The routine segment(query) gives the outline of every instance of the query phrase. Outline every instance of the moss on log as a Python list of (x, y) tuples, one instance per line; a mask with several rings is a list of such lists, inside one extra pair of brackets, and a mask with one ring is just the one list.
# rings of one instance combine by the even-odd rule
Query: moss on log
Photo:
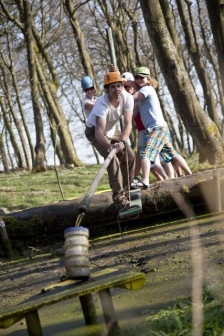
[[(224, 173), (224, 168), (219, 168), (220, 186), (217, 190), (217, 178), (215, 179), (213, 170), (209, 170), (167, 181), (153, 183), (149, 190), (141, 191), (142, 207), (142, 212), (138, 218), (133, 218), (122, 220), (126, 222), (133, 221), (143, 221), (148, 220), (153, 217), (153, 224), (157, 221), (160, 216), (169, 213), (180, 210), (184, 214), (184, 207), (191, 203), (193, 209), (196, 209), (197, 205), (201, 205), (205, 207), (205, 212), (216, 212), (218, 200), (221, 198), (221, 208), (223, 209), (224, 205), (223, 203), (224, 199), (223, 194), (224, 190), (222, 180)], [(79, 206), (84, 197), (71, 200), (63, 201), (57, 203), (36, 207), (17, 212), (7, 214), (3, 217), (7, 227), (7, 231), (10, 239), (20, 239), (25, 240), (29, 237), (33, 236), (54, 235), (62, 234), (65, 228), (75, 225), (79, 211)], [(96, 229), (104, 228), (108, 225), (117, 224), (118, 220), (117, 213), (112, 202), (112, 193), (108, 191), (94, 195), (90, 201), (89, 206), (80, 225), (90, 228), (90, 232)], [(179, 210), (180, 204), (177, 205), (177, 198), (178, 194), (184, 201)], [(219, 189), (219, 195), (216, 191)]]

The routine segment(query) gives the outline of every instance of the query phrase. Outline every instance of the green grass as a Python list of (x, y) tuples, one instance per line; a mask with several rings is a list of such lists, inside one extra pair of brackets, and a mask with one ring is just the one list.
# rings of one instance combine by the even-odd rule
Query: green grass
[[(133, 336), (137, 335), (142, 336), (192, 336), (192, 314), (191, 303), (190, 299), (186, 300), (183, 300), (176, 303), (171, 307), (152, 314), (146, 318), (146, 322), (141, 326), (132, 327), (128, 328), (123, 332), (127, 336)], [(203, 309), (204, 313), (203, 330), (203, 336), (221, 336), (224, 329), (223, 308), (223, 302), (217, 301), (214, 297), (213, 292), (211, 288), (207, 288), (204, 290), (204, 294)]]
[[(48, 170), (46, 172), (36, 173), (29, 171), (21, 171), (8, 174), (0, 173), (0, 190), (1, 196), (0, 207), (6, 208), (10, 211), (15, 211), (37, 206), (39, 206), (73, 198), (84, 196), (88, 190), (93, 180), (100, 169), (101, 165), (91, 165), (83, 168), (65, 169), (61, 168), (57, 168), (59, 182), (58, 181), (56, 173), (54, 169)], [(109, 189), (107, 172), (105, 173), (98, 186), (97, 191)], [(61, 188), (60, 188), (59, 183), (60, 182)]]
[[(31, 171), (20, 171), (7, 174), (0, 173), (0, 188), (1, 196), (0, 207), (4, 207), (11, 211), (15, 211), (60, 201), (63, 199), (70, 199), (84, 196), (102, 165), (92, 165), (81, 168), (67, 169), (57, 168), (57, 172), (59, 177), (58, 183), (57, 175), (54, 169), (49, 169), (48, 171), (40, 173), (35, 173)], [(192, 324), (191, 304), (190, 300), (184, 300), (177, 303), (165, 310), (161, 310), (157, 312), (153, 312), (146, 318), (144, 324), (122, 328), (124, 336), (184, 336), (191, 336)], [(204, 290), (204, 326), (203, 336), (219, 336), (224, 328), (223, 309), (223, 304), (213, 298), (211, 290)], [(207, 164), (199, 165), (197, 156), (192, 159), (187, 160), (192, 172), (196, 172), (203, 169), (212, 168)], [(100, 191), (109, 189), (107, 172), (105, 173), (96, 190)], [(150, 181), (154, 181), (151, 176)], [(60, 181), (61, 191), (59, 186)]]
[[(10, 212), (53, 203), (62, 200), (66, 200), (84, 196), (88, 190), (93, 180), (101, 167), (101, 165), (91, 165), (80, 168), (68, 169), (57, 167), (59, 182), (54, 168), (50, 169), (45, 172), (19, 171), (7, 174), (1, 173), (0, 176), (0, 191), (1, 195), (0, 206), (8, 209)], [(192, 158), (187, 159), (189, 165), (192, 171), (195, 172), (201, 169), (211, 168), (208, 164), (199, 165), (197, 155)], [(108, 175), (105, 173), (97, 188), (97, 191), (107, 190), (110, 189), (108, 182)], [(150, 182), (155, 182), (155, 177), (150, 173)], [(59, 183), (60, 181), (61, 189)]]

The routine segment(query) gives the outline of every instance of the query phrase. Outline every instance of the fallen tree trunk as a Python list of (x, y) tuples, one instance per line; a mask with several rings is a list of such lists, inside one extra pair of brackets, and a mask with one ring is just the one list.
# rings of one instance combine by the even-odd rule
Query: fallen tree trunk
[[(224, 167), (217, 170), (209, 170), (167, 181), (153, 183), (149, 190), (141, 191), (142, 207), (142, 212), (138, 218), (132, 218), (119, 221), (127, 223), (131, 221), (138, 222), (140, 221), (156, 223), (162, 214), (180, 210), (183, 214), (190, 203), (194, 212), (198, 204), (204, 206), (207, 213), (219, 211), (224, 206), (222, 201), (218, 210), (217, 206), (223, 198), (222, 195), (224, 191), (222, 180), (224, 173)], [(56, 203), (32, 208), (17, 212), (6, 214), (3, 218), (7, 228), (8, 235), (10, 239), (20, 239), (25, 240), (29, 237), (39, 237), (57, 235), (62, 235), (65, 228), (75, 225), (79, 212), (79, 206), (84, 197), (71, 200), (63, 201)], [(100, 231), (108, 225), (118, 224), (118, 216), (112, 201), (112, 193), (109, 191), (98, 194), (94, 194), (90, 201), (89, 206), (80, 225), (87, 227), (92, 232), (96, 230)]]

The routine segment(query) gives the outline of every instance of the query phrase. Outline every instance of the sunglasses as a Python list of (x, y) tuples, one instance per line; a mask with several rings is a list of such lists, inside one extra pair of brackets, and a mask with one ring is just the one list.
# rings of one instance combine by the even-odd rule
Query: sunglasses
[(84, 90), (86, 92), (92, 90), (90, 91), (94, 90), (94, 87), (91, 87)]
[(147, 77), (143, 76), (145, 77), (141, 76), (136, 75), (135, 78), (136, 79), (143, 79)]

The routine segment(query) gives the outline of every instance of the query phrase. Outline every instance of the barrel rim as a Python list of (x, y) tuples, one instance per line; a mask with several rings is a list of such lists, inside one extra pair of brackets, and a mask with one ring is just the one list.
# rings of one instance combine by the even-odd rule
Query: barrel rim
[(65, 229), (64, 232), (64, 233), (73, 232), (83, 231), (84, 232), (88, 232), (90, 231), (86, 228), (81, 226), (76, 226), (78, 227), (70, 227)]

